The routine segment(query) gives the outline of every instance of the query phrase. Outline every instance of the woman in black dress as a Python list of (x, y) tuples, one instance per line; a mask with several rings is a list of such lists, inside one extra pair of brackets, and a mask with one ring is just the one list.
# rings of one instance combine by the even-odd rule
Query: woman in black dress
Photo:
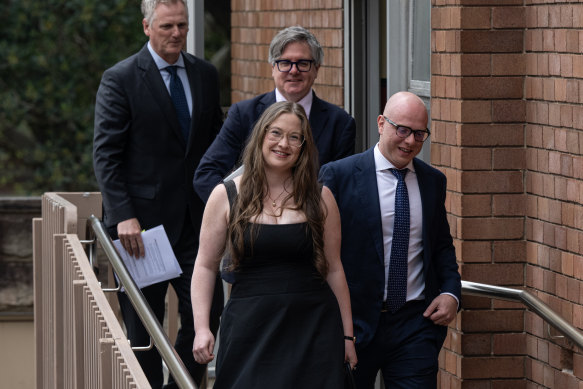
[[(191, 288), (196, 336), (192, 352), (197, 363), (207, 363), (213, 359), (214, 338), (209, 328), (209, 314), (213, 288), (222, 254), (226, 249), (230, 253), (235, 274), (231, 295), (222, 316), (215, 388), (342, 388), (345, 360), (354, 368), (357, 361), (352, 335), (353, 331), (349, 293), (340, 259), (340, 216), (332, 192), (317, 183), (317, 152), (305, 112), (298, 103), (280, 102), (268, 107), (255, 126), (243, 156), (244, 174), (231, 182), (216, 187), (209, 198), (203, 217), (199, 250), (194, 269)], [(226, 185), (232, 185), (230, 200)]]

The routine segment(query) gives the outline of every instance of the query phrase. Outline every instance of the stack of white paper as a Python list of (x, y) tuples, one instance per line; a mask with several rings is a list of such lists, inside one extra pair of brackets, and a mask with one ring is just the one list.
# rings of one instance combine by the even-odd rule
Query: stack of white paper
[(137, 286), (141, 289), (152, 284), (178, 277), (182, 272), (171, 246), (166, 233), (162, 225), (161, 225), (141, 233), (145, 249), (145, 257), (136, 258), (129, 255), (123, 247), (118, 239), (113, 242), (125, 265)]

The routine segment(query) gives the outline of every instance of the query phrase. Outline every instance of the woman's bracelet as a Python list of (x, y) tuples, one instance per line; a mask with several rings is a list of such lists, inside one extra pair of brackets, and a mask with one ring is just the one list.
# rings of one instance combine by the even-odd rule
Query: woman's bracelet
[(354, 336), (349, 336), (345, 335), (344, 338), (346, 340), (350, 340), (354, 343), (356, 343), (356, 337)]

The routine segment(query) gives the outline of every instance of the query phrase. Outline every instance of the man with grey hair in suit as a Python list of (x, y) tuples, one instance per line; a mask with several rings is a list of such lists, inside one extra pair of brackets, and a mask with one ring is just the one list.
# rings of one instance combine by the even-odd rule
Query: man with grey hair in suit
[(204, 156), (196, 171), (194, 181), (195, 190), (205, 202), (212, 190), (240, 161), (241, 155), (254, 124), (268, 106), (280, 101), (292, 101), (301, 104), (308, 117), (318, 151), (320, 165), (354, 154), (356, 128), (354, 119), (341, 108), (319, 98), (312, 89), (324, 57), (323, 49), (314, 35), (304, 27), (294, 26), (279, 31), (271, 41), (268, 60), (272, 68), (272, 75), (275, 86), (274, 90), (235, 104), (230, 109), (226, 120), (219, 134)]
[[(140, 231), (163, 225), (182, 271), (179, 277), (143, 288), (142, 292), (160, 323), (164, 320), (166, 291), (170, 282), (178, 296), (181, 327), (176, 340), (175, 349), (196, 382), (200, 383), (207, 366), (195, 363), (192, 353), (194, 331), (190, 293), (191, 276), (198, 247), (198, 241), (204, 203), (194, 192), (192, 182), (195, 170), (202, 156), (217, 134), (222, 122), (217, 71), (211, 64), (182, 51), (189, 27), (186, 0), (142, 0), (143, 30), (149, 41), (139, 52), (115, 65), (104, 73), (96, 97), (94, 141), (94, 170), (103, 196), (104, 222), (112, 238), (119, 238), (126, 251), (138, 261), (143, 260), (145, 250)], [(119, 300), (128, 336), (133, 346), (148, 346), (150, 337), (125, 293), (118, 293)], [(153, 389), (163, 386), (163, 373), (160, 355), (155, 349), (135, 353)], [(223, 304), (222, 289), (219, 284), (215, 291), (211, 322), (212, 330), (216, 333)], [(171, 376), (167, 388), (177, 387)]]

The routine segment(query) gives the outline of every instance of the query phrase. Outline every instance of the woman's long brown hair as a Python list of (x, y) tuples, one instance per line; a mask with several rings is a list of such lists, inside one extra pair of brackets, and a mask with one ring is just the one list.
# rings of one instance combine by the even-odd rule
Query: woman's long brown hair
[(262, 213), (264, 199), (267, 195), (268, 188), (262, 149), (263, 144), (268, 128), (281, 114), (288, 113), (296, 115), (301, 123), (301, 128), (305, 141), (301, 147), (300, 154), (292, 170), (293, 190), (283, 201), (284, 203), (292, 197), (296, 205), (295, 209), (304, 212), (311, 231), (314, 251), (314, 265), (324, 279), (327, 274), (328, 268), (324, 253), (324, 229), (325, 211), (321, 196), (321, 188), (317, 181), (318, 167), (318, 156), (308, 119), (302, 106), (293, 102), (280, 102), (272, 105), (264, 112), (255, 125), (243, 155), (244, 172), (242, 176), (238, 196), (231, 212), (228, 231), (228, 246), (232, 256), (232, 268), (237, 268), (245, 255), (244, 242), (244, 231), (250, 227), (252, 243), (255, 235), (254, 230), (257, 226), (251, 222), (252, 218), (256, 217)]

